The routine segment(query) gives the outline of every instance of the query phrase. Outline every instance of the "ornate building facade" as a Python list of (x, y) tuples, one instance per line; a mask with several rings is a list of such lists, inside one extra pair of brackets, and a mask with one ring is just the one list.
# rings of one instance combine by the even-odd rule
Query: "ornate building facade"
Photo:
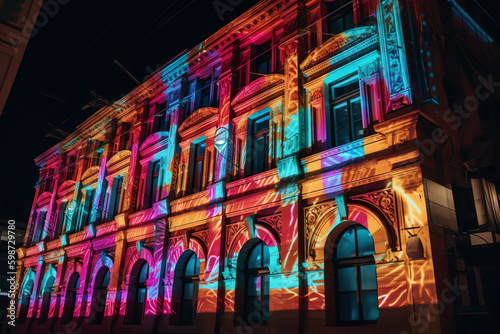
[[(69, 332), (286, 333), (455, 333), (456, 308), (474, 299), (469, 291), (467, 260), (459, 255), (452, 235), (487, 224), (483, 231), (498, 242), (498, 201), (490, 167), (497, 162), (481, 160), (473, 175), (467, 173), (460, 133), (475, 121), (476, 135), (489, 133), (484, 121), (495, 99), (494, 82), (479, 91), (492, 97), (473, 111), (466, 98), (467, 119), (449, 107), (463, 101), (488, 74), (488, 61), (494, 61), (496, 46), (459, 1), (353, 0), (320, 1), (264, 0), (194, 48), (177, 56), (140, 86), (115, 103), (96, 112), (71, 135), (36, 159), (41, 172), (23, 248), (18, 249), (17, 332)], [(474, 184), (473, 193), (491, 197), (473, 212), (483, 220), (457, 220), (458, 199), (467, 198), (456, 189), (468, 189), (464, 182)], [(484, 59), (484, 69), (474, 65), (452, 67), (449, 56), (458, 50), (466, 59), (470, 40)]]

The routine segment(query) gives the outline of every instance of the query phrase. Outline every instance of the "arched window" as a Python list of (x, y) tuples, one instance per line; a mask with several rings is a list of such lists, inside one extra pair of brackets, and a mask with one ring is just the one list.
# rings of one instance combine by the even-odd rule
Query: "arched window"
[(373, 255), (375, 252), (373, 239), (369, 231), (360, 225), (356, 225), (347, 229), (338, 240), (336, 247), (334, 265), (336, 269), (336, 302), (337, 318), (339, 323), (375, 323), (379, 316), (376, 272)]
[(94, 284), (94, 289), (92, 303), (91, 314), (89, 318), (89, 323), (96, 324), (101, 324), (104, 318), (106, 305), (107, 296), (107, 292), (110, 279), (110, 270), (106, 267), (102, 267), (96, 276), (96, 280)]
[(67, 287), (63, 313), (63, 323), (69, 323), (73, 318), (76, 302), (77, 293), (80, 283), (80, 276), (78, 272), (74, 272), (70, 278)]
[(146, 261), (141, 266), (138, 275), (136, 276), (136, 280), (133, 287), (135, 291), (133, 313), (133, 324), (141, 324), (144, 315), (145, 307), (145, 303), (147, 292), (146, 282), (148, 278), (149, 267)]
[(22, 292), (20, 310), (18, 320), (19, 323), (24, 323), (25, 319), (26, 320), (29, 308), (30, 307), (31, 295), (33, 291), (34, 281), (33, 279), (29, 279), (26, 283), (24, 288)]
[(50, 276), (46, 281), (41, 291), (42, 301), (38, 322), (41, 324), (45, 323), (48, 317), (49, 313), (50, 306), (51, 300), (51, 295), (54, 290), (55, 284), (55, 278), (54, 276)]
[(257, 326), (265, 324), (269, 318), (269, 267), (270, 258), (268, 246), (262, 241), (258, 241), (253, 247), (247, 255), (245, 269), (245, 294), (244, 319), (252, 326)]
[(194, 252), (192, 252), (184, 267), (182, 279), (182, 295), (180, 309), (180, 323), (183, 325), (188, 325), (193, 324), (196, 313), (198, 294), (200, 264), (199, 260)]

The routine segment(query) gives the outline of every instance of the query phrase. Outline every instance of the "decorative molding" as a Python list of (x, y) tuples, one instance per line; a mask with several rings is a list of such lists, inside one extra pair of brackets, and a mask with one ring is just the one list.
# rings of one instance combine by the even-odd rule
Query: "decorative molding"
[(282, 218), (281, 214), (277, 214), (275, 215), (257, 218), (258, 223), (264, 223), (268, 225), (274, 229), (278, 234), (281, 240), (282, 236)]
[(192, 233), (192, 236), (199, 238), (201, 240), (202, 240), (208, 250), (208, 242), (209, 230), (207, 229), (205, 230), (204, 230)]
[(186, 130), (195, 125), (218, 114), (219, 110), (218, 108), (208, 107), (204, 108), (202, 108), (195, 111), (189, 116), (186, 119), (183, 123), (179, 128), (179, 133), (185, 132)]
[(366, 80), (370, 78), (372, 76), (378, 73), (379, 67), (378, 60), (376, 60), (372, 62), (367, 64), (360, 67), (358, 71), (360, 81), (361, 80)]
[(81, 178), (81, 181), (85, 180), (93, 176), (98, 175), (100, 170), (100, 166), (91, 166), (84, 172)]
[(333, 37), (313, 50), (300, 65), (300, 69), (307, 69), (323, 61), (330, 57), (335, 53), (346, 48), (346, 47), (376, 35), (376, 31), (375, 26), (371, 25), (369, 26), (354, 28), (337, 35)]
[(395, 215), (396, 217), (395, 208), (395, 191), (391, 188), (385, 189), (360, 195), (352, 196), (350, 200), (363, 202), (368, 203), (380, 210), (387, 219), (395, 226)]
[(275, 87), (281, 88), (281, 90), (284, 89), (284, 84), (285, 80), (284, 75), (276, 74), (270, 74), (261, 77), (253, 81), (249, 84), (244, 87), (232, 100), (231, 105), (234, 107), (247, 100), (263, 92)]
[(226, 257), (228, 253), (229, 255), (230, 248), (237, 233), (241, 228), (242, 230), (242, 224), (240, 223), (235, 223), (233, 224), (227, 225), (226, 230)]
[(139, 151), (142, 157), (148, 156), (167, 147), (168, 143), (169, 135), (169, 131), (158, 132), (154, 133), (147, 137), (145, 141), (141, 145), (139, 148)]
[(131, 153), (131, 151), (127, 150), (123, 150), (114, 154), (109, 160), (106, 164), (106, 166), (108, 170), (111, 169), (112, 166), (115, 167), (114, 165), (118, 165), (121, 162), (125, 160), (130, 159)]
[(318, 87), (310, 90), (309, 95), (309, 100), (310, 102), (318, 100), (324, 98), (324, 85), (322, 84)]

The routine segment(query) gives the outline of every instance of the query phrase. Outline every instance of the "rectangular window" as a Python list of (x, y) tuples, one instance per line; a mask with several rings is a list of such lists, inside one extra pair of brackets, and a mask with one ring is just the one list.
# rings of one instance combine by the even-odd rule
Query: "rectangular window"
[(192, 186), (191, 193), (196, 193), (200, 191), (204, 190), (203, 175), (204, 168), (205, 152), (206, 145), (204, 140), (203, 142), (199, 143), (194, 146), (194, 152), (193, 171)]
[(247, 155), (247, 163), (250, 162), (252, 174), (257, 174), (266, 171), (270, 168), (269, 161), (269, 149), (270, 137), (269, 132), (270, 122), (270, 118), (268, 114), (266, 114), (259, 118), (251, 121), (251, 135), (250, 142), (251, 146), (249, 152), (251, 155), (248, 157)]
[(159, 177), (160, 165), (160, 161), (157, 161), (153, 163), (150, 177), (149, 200), (149, 207), (151, 207), (153, 203), (157, 202), (158, 192), (158, 185)]
[(41, 241), (44, 228), (45, 219), (47, 214), (47, 211), (41, 211), (38, 216), (38, 220), (36, 222), (35, 229), (33, 237), (33, 242), (36, 243), (40, 242)]
[(129, 123), (124, 123), (122, 124), (121, 133), (121, 150), (130, 150), (130, 134), (131, 124)]
[(95, 190), (89, 190), (88, 189), (86, 199), (87, 197), (86, 204), (86, 225), (89, 225), (91, 222), (92, 211), (94, 203), (95, 195)]
[(115, 190), (114, 191), (114, 202), (112, 208), (112, 220), (119, 213), (121, 197), (123, 188), (123, 177), (120, 177), (115, 179), (116, 184), (114, 186)]
[(256, 56), (255, 67), (255, 72), (261, 74), (268, 74), (272, 73), (272, 46), (270, 41), (256, 47), (255, 52)]
[(210, 101), (211, 85), (211, 77), (209, 77), (201, 81), (200, 88), (200, 104), (199, 108), (210, 107), (211, 105)]
[(362, 138), (364, 134), (361, 101), (358, 78), (355, 78), (336, 84), (330, 86), (330, 128), (329, 135), (332, 148), (350, 142)]
[(354, 23), (353, 0), (335, 0), (337, 1), (328, 2), (326, 3), (327, 9), (327, 17), (328, 33), (332, 35), (336, 35), (341, 33), (353, 27)]
[(56, 237), (62, 233), (63, 232), (63, 228), (65, 224), (66, 220), (66, 211), (68, 203), (66, 202), (62, 202), (59, 210), (57, 223), (56, 227), (55, 234)]

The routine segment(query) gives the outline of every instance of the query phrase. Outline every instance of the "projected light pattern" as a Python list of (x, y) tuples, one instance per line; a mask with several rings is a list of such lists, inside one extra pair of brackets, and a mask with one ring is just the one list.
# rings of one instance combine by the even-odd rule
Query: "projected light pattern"
[[(294, 12), (289, 1), (262, 1), (267, 5), (235, 21), (234, 35), (222, 30), (195, 48), (178, 56), (119, 102), (120, 109), (102, 108), (64, 142), (35, 160), (41, 168), (41, 179), (34, 201), (24, 248), (18, 249), (19, 265), (18, 331), (44, 332), (238, 332), (253, 327), (279, 328), (278, 332), (323, 331), (334, 325), (339, 333), (346, 333), (351, 326), (375, 325), (380, 332), (410, 332), (415, 326), (405, 316), (418, 304), (418, 317), (423, 317), (438, 303), (434, 261), (423, 185), (425, 180), (418, 164), (419, 149), (411, 143), (417, 138), (420, 111), (387, 115), (403, 107), (411, 108), (410, 79), (398, 0), (355, 1), (352, 10), (357, 26), (332, 36), (315, 37), (318, 45), (308, 51), (297, 12), (311, 10), (311, 20), (328, 19), (321, 2)], [(339, 238), (349, 230), (364, 232), (374, 244), (370, 254), (354, 254), (361, 264), (336, 256)], [(357, 283), (352, 290), (342, 291), (337, 270), (351, 264), (358, 282), (370, 267), (370, 290)], [(424, 257), (411, 260), (405, 252), (409, 236), (422, 240)], [(253, 249), (264, 246), (270, 257), (249, 268), (248, 264)], [(255, 61), (269, 63), (269, 73), (255, 73)], [(360, 317), (346, 324), (340, 317), (347, 311)], [(78, 273), (80, 287), (73, 289), (69, 278)], [(357, 293), (357, 299), (350, 306), (342, 299)], [(369, 309), (362, 309), (361, 298), (370, 298)], [(433, 333), (439, 324), (428, 323), (425, 329)], [(263, 45), (271, 48), (254, 55)], [(269, 28), (255, 30), (265, 23)]]

